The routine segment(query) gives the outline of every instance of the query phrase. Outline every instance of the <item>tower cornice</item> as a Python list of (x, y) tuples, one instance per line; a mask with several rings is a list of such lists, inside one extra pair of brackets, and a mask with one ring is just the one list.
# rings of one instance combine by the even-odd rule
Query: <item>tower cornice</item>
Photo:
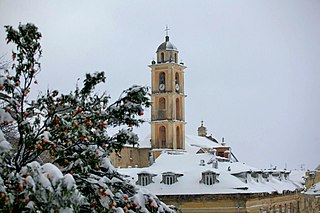
[(184, 69), (188, 68), (187, 67), (187, 66), (177, 63), (173, 62), (169, 62), (167, 63), (163, 63), (151, 64), (147, 66), (150, 68), (151, 68), (167, 65), (171, 65), (183, 68)]

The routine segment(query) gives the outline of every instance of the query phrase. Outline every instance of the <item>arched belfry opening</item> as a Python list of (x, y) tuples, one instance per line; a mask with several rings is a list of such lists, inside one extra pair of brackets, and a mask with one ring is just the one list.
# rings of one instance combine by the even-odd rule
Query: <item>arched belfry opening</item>
[(182, 148), (181, 143), (181, 137), (180, 128), (178, 125), (176, 128), (176, 145), (177, 147), (175, 148), (180, 149)]
[(166, 82), (166, 76), (165, 72), (160, 72), (159, 75), (159, 89), (160, 91), (164, 91), (165, 90)]
[(181, 107), (179, 98), (176, 98), (176, 105), (175, 103), (176, 107), (176, 120), (182, 120), (181, 115)]
[(166, 148), (166, 130), (165, 126), (160, 126), (159, 131), (159, 147), (162, 148)]
[(177, 71), (175, 74), (175, 82), (176, 84), (180, 84), (179, 77), (179, 73)]
[(162, 96), (159, 100), (159, 105), (158, 118), (161, 119), (165, 119), (166, 117), (166, 99), (163, 97)]

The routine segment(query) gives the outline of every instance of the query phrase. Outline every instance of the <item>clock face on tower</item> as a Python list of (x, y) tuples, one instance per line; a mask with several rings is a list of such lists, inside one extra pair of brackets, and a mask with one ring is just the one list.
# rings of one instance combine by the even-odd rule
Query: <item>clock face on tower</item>
[(180, 88), (178, 82), (176, 85), (176, 91), (178, 92)]
[(159, 86), (159, 90), (162, 91), (166, 90), (165, 89), (165, 84), (161, 83)]

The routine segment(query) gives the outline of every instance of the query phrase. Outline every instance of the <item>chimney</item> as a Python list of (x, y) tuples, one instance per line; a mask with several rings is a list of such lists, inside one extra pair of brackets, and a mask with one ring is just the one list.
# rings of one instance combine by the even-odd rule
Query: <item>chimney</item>
[(225, 146), (226, 142), (225, 144), (224, 137), (222, 137), (222, 140), (221, 145), (224, 146)]

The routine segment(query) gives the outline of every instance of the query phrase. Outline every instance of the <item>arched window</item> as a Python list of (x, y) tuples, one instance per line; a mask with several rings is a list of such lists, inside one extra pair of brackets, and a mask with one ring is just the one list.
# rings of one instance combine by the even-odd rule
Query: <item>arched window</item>
[(164, 60), (164, 53), (162, 51), (161, 56), (161, 61), (163, 64)]
[(179, 73), (177, 71), (175, 74), (175, 83), (178, 84), (179, 84)]
[(161, 72), (159, 75), (159, 90), (163, 92), (164, 90), (165, 92), (165, 89), (166, 77), (164, 72)]
[(164, 110), (166, 109), (166, 101), (164, 97), (161, 97), (159, 100), (159, 109)]
[(133, 150), (131, 148), (130, 153), (130, 160), (133, 160)]
[(177, 63), (178, 60), (177, 53), (175, 53), (174, 56), (175, 63)]
[(179, 98), (176, 98), (176, 120), (181, 120), (181, 108)]
[(159, 108), (158, 115), (158, 119), (165, 119), (166, 117), (166, 99), (163, 97), (162, 96), (159, 100)]
[(181, 149), (182, 148), (181, 145), (181, 141), (180, 134), (181, 136), (180, 131), (179, 125), (177, 128), (176, 126), (176, 139), (177, 149)]
[(159, 147), (162, 148), (166, 148), (166, 128), (163, 126), (162, 125), (159, 129)]
[(175, 74), (175, 89), (178, 94), (180, 91), (180, 87), (179, 74), (177, 71)]

